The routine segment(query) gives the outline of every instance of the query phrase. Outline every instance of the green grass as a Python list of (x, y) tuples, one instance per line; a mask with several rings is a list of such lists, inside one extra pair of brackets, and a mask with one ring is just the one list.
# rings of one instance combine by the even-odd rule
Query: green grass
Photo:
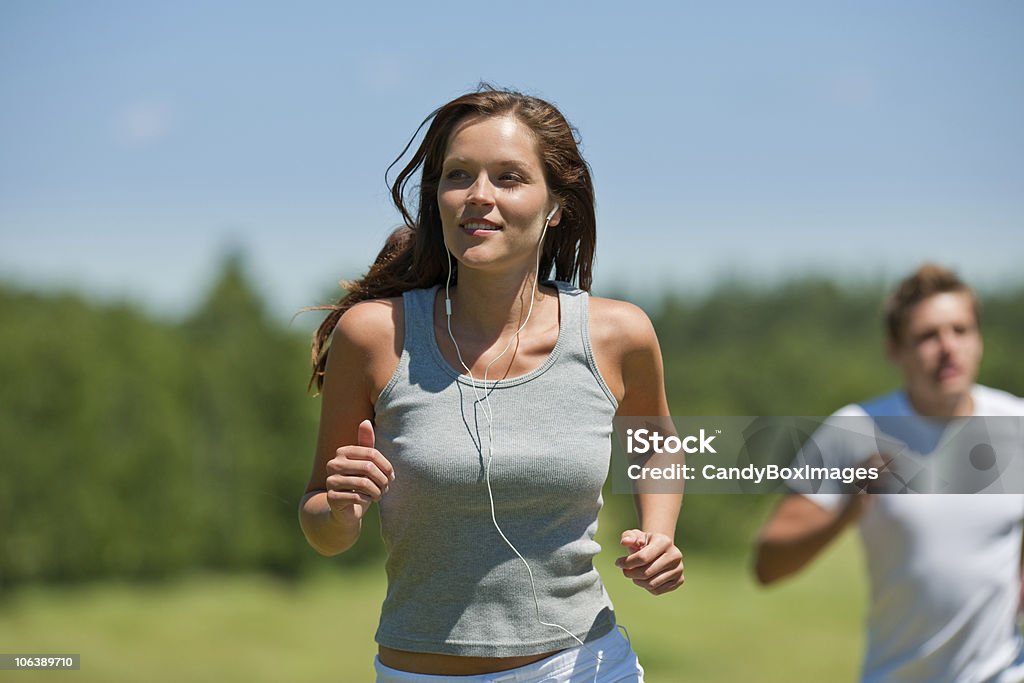
[(686, 559), (686, 583), (681, 590), (664, 596), (652, 597), (613, 573), (615, 568), (601, 567), (620, 622), (626, 625), (650, 681), (673, 681), (786, 683), (855, 681), (863, 648), (862, 619), (865, 612), (866, 588), (859, 548), (852, 535), (827, 552), (802, 575), (770, 590), (756, 586), (744, 562), (701, 556)]
[[(299, 681), (372, 681), (373, 635), (384, 588), (382, 567), (337, 571), (292, 585), (255, 577), (200, 577), (162, 585), (141, 586), (106, 584), (83, 588), (27, 588), (5, 596), (0, 606), (0, 651), (11, 653), (81, 653), (80, 672), (3, 672), (2, 680), (29, 681)], [(685, 588), (657, 599), (632, 585), (611, 566), (615, 554), (607, 546), (599, 564), (622, 624), (626, 625), (651, 681), (753, 681), (789, 683), (854, 680), (860, 653), (864, 590), (859, 551), (847, 538), (805, 574), (780, 588), (764, 591), (753, 585), (744, 562), (703, 556), (687, 557)]]

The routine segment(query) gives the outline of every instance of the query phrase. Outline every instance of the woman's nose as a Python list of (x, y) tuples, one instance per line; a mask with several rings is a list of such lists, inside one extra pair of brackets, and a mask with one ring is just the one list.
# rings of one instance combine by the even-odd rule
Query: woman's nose
[(494, 200), (494, 188), (485, 174), (479, 174), (470, 187), (467, 196), (467, 202), (475, 204), (492, 204)]

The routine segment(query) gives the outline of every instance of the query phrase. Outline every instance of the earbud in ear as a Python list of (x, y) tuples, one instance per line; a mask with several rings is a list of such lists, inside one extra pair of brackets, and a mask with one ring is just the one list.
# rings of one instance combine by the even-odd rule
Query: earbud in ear
[(550, 221), (553, 217), (560, 207), (559, 203), (556, 202), (546, 218), (546, 221)]

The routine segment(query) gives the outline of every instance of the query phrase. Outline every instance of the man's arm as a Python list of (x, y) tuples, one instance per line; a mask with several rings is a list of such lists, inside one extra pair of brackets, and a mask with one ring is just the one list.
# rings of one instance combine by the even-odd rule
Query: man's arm
[(844, 504), (834, 510), (829, 510), (819, 505), (806, 496), (794, 493), (786, 496), (780, 503), (769, 520), (762, 528), (757, 539), (756, 556), (754, 571), (757, 579), (761, 584), (768, 585), (797, 572), (809, 563), (849, 524), (859, 518), (870, 496), (865, 494), (849, 496)]
[(1024, 616), (1024, 537), (1022, 537), (1022, 542), (1021, 555), (1018, 570), (1019, 568), (1018, 578), (1020, 582), (1018, 602), (1018, 608), (1017, 612), (1018, 616), (1018, 622), (1020, 622), (1022, 616)]

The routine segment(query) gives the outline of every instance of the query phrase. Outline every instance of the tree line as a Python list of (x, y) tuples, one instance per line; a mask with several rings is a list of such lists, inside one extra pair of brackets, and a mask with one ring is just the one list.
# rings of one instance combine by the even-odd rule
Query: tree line
[[(182, 321), (161, 320), (130, 304), (101, 304), (72, 293), (46, 294), (0, 285), (0, 587), (29, 582), (71, 582), (103, 578), (158, 579), (196, 570), (256, 570), (290, 578), (329, 562), (361, 562), (382, 554), (374, 515), (357, 546), (337, 560), (323, 560), (306, 545), (297, 523), (297, 505), (309, 476), (320, 403), (307, 392), (309, 338), (272, 317), (248, 278), (241, 258), (229, 257), (202, 304)], [(767, 288), (725, 283), (700, 300), (674, 293), (649, 308), (663, 348), (670, 405), (676, 415), (826, 415), (841, 405), (898, 387), (899, 379), (883, 358), (879, 288), (842, 286), (824, 279), (802, 279)], [(741, 553), (770, 500), (739, 496), (690, 496), (685, 502), (679, 536), (683, 549)], [(983, 297), (986, 356), (980, 381), (1024, 395), (1024, 368), (1012, 349), (1024, 328), (1024, 288)], [(633, 526), (629, 497), (607, 493), (604, 522)]]

